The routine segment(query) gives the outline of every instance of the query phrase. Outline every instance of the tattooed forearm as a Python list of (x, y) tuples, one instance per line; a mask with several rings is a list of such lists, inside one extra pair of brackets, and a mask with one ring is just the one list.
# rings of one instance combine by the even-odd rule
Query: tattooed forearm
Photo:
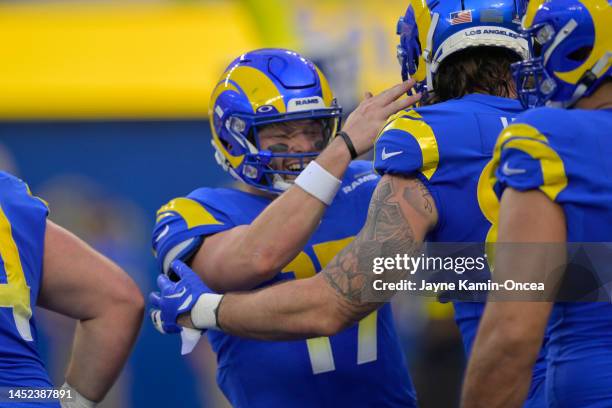
[(418, 211), (424, 216), (426, 217), (434, 213), (434, 207), (433, 200), (429, 191), (425, 185), (417, 180), (414, 180), (414, 182), (404, 189), (403, 197), (408, 202)]
[(325, 269), (323, 273), (327, 281), (348, 304), (351, 313), (363, 315), (376, 308), (376, 304), (365, 302), (364, 295), (372, 291), (372, 283), (376, 278), (388, 282), (400, 281), (409, 273), (404, 270), (388, 270), (380, 276), (372, 273), (373, 259), (377, 257), (393, 257), (398, 254), (416, 254), (420, 249), (424, 237), (428, 230), (437, 220), (437, 213), (432, 199), (426, 187), (417, 179), (407, 179), (394, 176), (385, 176), (378, 185), (371, 200), (366, 223), (354, 241), (340, 252)]

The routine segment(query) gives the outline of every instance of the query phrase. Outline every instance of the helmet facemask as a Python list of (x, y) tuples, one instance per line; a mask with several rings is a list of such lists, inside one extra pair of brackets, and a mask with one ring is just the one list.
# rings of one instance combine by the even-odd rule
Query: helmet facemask
[[(263, 188), (271, 192), (280, 193), (292, 186), (295, 178), (300, 174), (310, 161), (315, 160), (322, 150), (326, 147), (339, 125), (339, 111), (337, 116), (312, 118), (299, 118), (293, 119), (281, 118), (273, 120), (267, 120), (262, 123), (254, 124), (248, 132), (247, 143), (249, 151), (245, 156), (242, 168), (242, 180), (258, 188)], [(303, 152), (292, 152), (294, 142), (290, 141), (294, 137), (300, 137), (305, 138), (313, 144)], [(262, 138), (262, 133), (268, 132), (276, 127), (276, 136)]]
[(525, 17), (521, 34), (528, 42), (530, 54), (527, 59), (514, 65), (513, 72), (517, 85), (519, 97), (524, 106), (529, 108), (545, 105), (552, 107), (567, 108), (573, 107), (580, 98), (589, 96), (610, 73), (610, 64), (612, 53), (609, 49), (609, 38), (606, 34), (609, 24), (610, 11), (603, 8), (591, 8), (588, 3), (578, 3), (571, 10), (562, 4), (550, 1), (545, 6), (535, 7)]
[[(293, 180), (309, 162), (317, 156), (338, 128), (342, 109), (338, 104), (324, 75), (312, 62), (290, 50), (271, 48), (251, 51), (238, 57), (229, 65), (213, 90), (209, 112), (215, 156), (220, 165), (235, 178), (252, 187), (271, 193), (281, 193), (292, 185)], [(302, 140), (293, 140), (283, 146), (278, 143), (269, 144), (262, 141), (260, 135), (264, 126), (281, 126), (295, 122), (312, 120), (320, 124), (322, 139), (316, 147), (307, 144)]]

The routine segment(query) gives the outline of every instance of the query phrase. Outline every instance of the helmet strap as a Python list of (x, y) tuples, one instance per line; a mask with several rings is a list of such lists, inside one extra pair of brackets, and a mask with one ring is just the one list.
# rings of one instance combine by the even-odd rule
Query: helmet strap
[(294, 183), (285, 181), (281, 175), (277, 174), (273, 174), (272, 178), (273, 180), (273, 187), (281, 191), (285, 191), (291, 187)]
[(608, 65), (612, 57), (612, 51), (607, 51), (595, 64), (592, 69), (585, 71), (585, 72), (579, 81), (575, 91), (574, 92), (571, 99), (564, 105), (567, 107), (573, 106), (589, 89), (597, 80), (599, 76)]
[(428, 92), (434, 92), (433, 79), (433, 74), (432, 70), (437, 70), (437, 64), (432, 64), (433, 58), (433, 36), (439, 20), (439, 13), (433, 13), (432, 20), (427, 35), (426, 46), (423, 52), (423, 56), (426, 63), (427, 88)]
[(217, 163), (221, 166), (224, 171), (228, 171), (232, 168), (231, 167), (228, 161), (223, 155), (214, 140), (211, 139), (211, 144), (214, 149), (215, 153), (214, 156)]

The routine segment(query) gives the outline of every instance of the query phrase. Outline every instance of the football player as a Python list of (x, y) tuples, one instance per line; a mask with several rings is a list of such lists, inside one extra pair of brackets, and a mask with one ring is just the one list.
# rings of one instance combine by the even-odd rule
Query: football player
[[(548, 105), (525, 112), (499, 136), (490, 173), (486, 175), (490, 190), (502, 196), (499, 214), (499, 241), (503, 243), (530, 243), (530, 246), (514, 244), (498, 248), (495, 272), (502, 276), (527, 276), (541, 282), (546, 280), (545, 270), (555, 279), (555, 265), (564, 274), (567, 253), (565, 243), (612, 242), (612, 168), (609, 163), (612, 146), (612, 7), (607, 0), (548, 0), (531, 2), (523, 22), (523, 32), (533, 45), (531, 58), (516, 65), (515, 75), (521, 100), (528, 107)], [(464, 407), (520, 407), (528, 388), (528, 373), (535, 360), (551, 310), (553, 318), (550, 333), (546, 394), (548, 407), (609, 407), (612, 400), (612, 306), (608, 300), (601, 303), (552, 303), (550, 298), (539, 302), (492, 302), (487, 304), (468, 369), (463, 398)], [(605, 259), (600, 255), (591, 259), (596, 272), (610, 266), (609, 250)], [(586, 271), (582, 270), (580, 280), (586, 280)]]
[[(200, 188), (185, 197), (176, 198), (158, 210), (152, 245), (164, 274), (157, 279), (162, 294), (152, 294), (153, 318), (157, 328), (164, 332), (178, 332), (177, 315), (190, 310), (200, 297), (185, 286), (205, 288), (198, 276), (185, 274), (190, 269), (175, 260), (188, 261), (205, 283), (219, 293), (263, 287), (289, 280), (304, 280), (313, 276), (353, 239), (365, 221), (369, 200), (379, 178), (373, 173), (370, 162), (350, 161), (370, 149), (377, 134), (388, 116), (417, 101), (419, 96), (398, 99), (408, 91), (413, 82), (406, 82), (374, 97), (370, 95), (348, 119), (343, 129), (335, 138), (341, 112), (323, 75), (314, 64), (291, 50), (265, 49), (245, 53), (229, 65), (213, 91), (210, 104), (210, 121), (217, 162), (229, 173), (243, 183), (244, 189)], [(416, 406), (415, 394), (393, 324), (390, 305), (373, 311), (334, 335), (290, 342), (267, 342), (248, 340), (218, 331), (208, 331), (209, 340), (218, 358), (218, 385), (234, 407), (321, 407), (342, 406), (402, 407)], [(194, 317), (195, 322), (206, 316)]]
[[(523, 109), (517, 100), (509, 66), (527, 55), (527, 42), (518, 35), (519, 18), (524, 9), (523, 1), (466, 1), (428, 2), (420, 0), (412, 2), (397, 26), (402, 41), (397, 51), (404, 77), (413, 76), (428, 93), (425, 107), (401, 112), (388, 120), (375, 146), (375, 167), (383, 176), (374, 193), (365, 226), (353, 241), (317, 276), (250, 294), (229, 294), (221, 298), (206, 294), (196, 312), (207, 310), (209, 319), (196, 326), (211, 327), (242, 336), (271, 339), (336, 333), (376, 309), (380, 304), (363, 301), (364, 296), (372, 291), (373, 280), (397, 281), (407, 274), (406, 270), (388, 270), (382, 275), (372, 274), (373, 257), (394, 257), (398, 254), (421, 255), (421, 242), (476, 242), (495, 241), (495, 232), (491, 223), (496, 197), (482, 193), (477, 187), (486, 165), (491, 159), (496, 137)], [(470, 352), (484, 304), (455, 302), (456, 320), (462, 334), (466, 353)], [(545, 362), (542, 354), (534, 369), (529, 405), (538, 407), (543, 404), (542, 384), (545, 372)], [(182, 319), (186, 326), (197, 322)]]
[[(92, 407), (103, 398), (118, 376), (126, 360), (140, 328), (144, 306), (142, 295), (135, 284), (124, 271), (69, 232), (47, 219), (48, 210), (45, 203), (32, 195), (24, 182), (4, 172), (0, 172), (0, 318), (0, 387), (53, 387), (37, 350), (37, 333), (33, 310), (37, 305), (78, 320), (70, 360), (66, 374), (65, 395), (70, 394), (71, 399), (62, 401), (62, 407)], [(12, 407), (59, 407), (59, 402), (37, 403), (19, 402), (17, 398)]]

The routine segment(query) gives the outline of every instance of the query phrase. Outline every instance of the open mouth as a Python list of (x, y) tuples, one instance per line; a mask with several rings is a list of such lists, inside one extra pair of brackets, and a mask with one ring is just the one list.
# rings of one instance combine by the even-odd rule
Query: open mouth
[(289, 171), (300, 172), (303, 170), (306, 164), (305, 162), (303, 168), (302, 164), (299, 162), (296, 163), (293, 163), (286, 166), (286, 169)]
[(298, 173), (304, 170), (309, 163), (315, 159), (315, 157), (308, 157), (306, 158), (301, 159), (303, 160), (296, 161), (292, 161), (285, 164), (284, 163), (284, 167), (287, 171), (298, 172)]
[(302, 172), (305, 168), (314, 158), (308, 158), (299, 161), (295, 161), (285, 164), (284, 165), (284, 170), (289, 172), (293, 172), (295, 174), (283, 174), (282, 177), (287, 181), (294, 181), (298, 174)]

